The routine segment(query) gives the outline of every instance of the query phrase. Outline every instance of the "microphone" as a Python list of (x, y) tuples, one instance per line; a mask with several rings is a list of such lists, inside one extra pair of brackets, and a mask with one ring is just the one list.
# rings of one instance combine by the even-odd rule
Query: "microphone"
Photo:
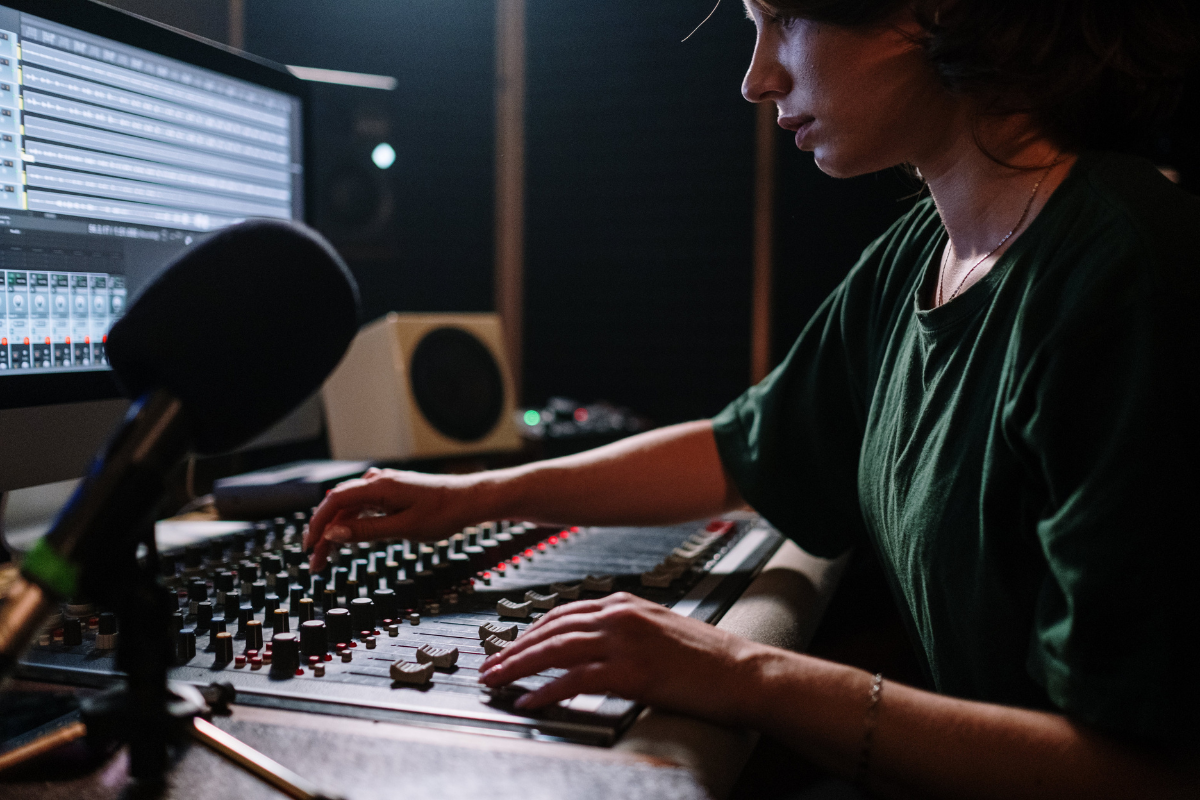
[(252, 220), (214, 234), (167, 266), (136, 294), (124, 315), (108, 333), (106, 351), (120, 385), (135, 400), (123, 422), (51, 528), (22, 561), (22, 575), (0, 612), (0, 678), (6, 677), (55, 605), (83, 588), (93, 599), (102, 600), (109, 591), (101, 571), (88, 566), (112, 560), (107, 554), (127, 543), (129, 554), (162, 495), (164, 476), (190, 449), (207, 454), (228, 451), (260, 434), (316, 391), (344, 354), (358, 329), (359, 300), (356, 284), (341, 258), (323, 238), (301, 224), (274, 220)]

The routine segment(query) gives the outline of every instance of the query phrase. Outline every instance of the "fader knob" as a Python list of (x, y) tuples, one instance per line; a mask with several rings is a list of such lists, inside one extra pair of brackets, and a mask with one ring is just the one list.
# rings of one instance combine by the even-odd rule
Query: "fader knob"
[[(254, 610), (248, 606), (242, 606), (237, 610), (238, 633), (239, 639), (244, 634), (247, 624), (254, 619)], [(227, 615), (227, 620), (230, 618)]]
[(77, 646), (82, 644), (82, 624), (80, 620), (76, 618), (69, 618), (64, 621), (63, 634), (63, 646)]
[(372, 600), (374, 601), (376, 617), (380, 619), (397, 619), (398, 611), (397, 597), (393, 590), (385, 588), (380, 588), (372, 592)]
[(272, 660), (270, 674), (272, 678), (292, 678), (300, 666), (298, 637), (293, 632), (276, 633), (272, 638)]
[(415, 608), (419, 607), (419, 597), (415, 581), (411, 580), (398, 580), (393, 582), (392, 586), (395, 593), (397, 607), (402, 609)]
[(325, 622), (329, 638), (333, 643), (350, 643), (353, 633), (351, 613), (348, 609), (340, 608), (334, 608), (325, 613)]
[(179, 632), (176, 636), (176, 659), (178, 664), (185, 664), (196, 656), (196, 635), (194, 629), (188, 628)]
[(279, 633), (288, 632), (290, 629), (288, 612), (283, 609), (276, 609), (273, 614), (272, 619), (273, 629), (275, 633)]
[(301, 654), (306, 658), (313, 656), (322, 656), (329, 651), (325, 623), (318, 620), (309, 620), (299, 625)]

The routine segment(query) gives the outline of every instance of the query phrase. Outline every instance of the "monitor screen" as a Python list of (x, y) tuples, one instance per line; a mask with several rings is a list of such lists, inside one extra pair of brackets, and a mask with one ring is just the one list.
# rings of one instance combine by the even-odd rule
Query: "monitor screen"
[(213, 232), (251, 217), (305, 219), (303, 131), (306, 109), (304, 84), (283, 68), (89, 0), (0, 0), (0, 439), (0, 491), (78, 477), (113, 430), (126, 406), (105, 354), (105, 336), (140, 287), (166, 263)]
[(107, 332), (141, 282), (180, 251), (209, 233), (252, 217), (303, 219), (300, 102), (295, 96), (0, 5), (0, 282), (6, 297), (0, 308), (0, 395), (6, 377), (21, 374), (107, 370), (104, 343)]

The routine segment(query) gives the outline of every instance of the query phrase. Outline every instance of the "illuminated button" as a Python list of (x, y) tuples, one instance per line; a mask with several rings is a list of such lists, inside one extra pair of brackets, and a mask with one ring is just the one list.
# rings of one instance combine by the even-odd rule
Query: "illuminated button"
[(559, 596), (555, 593), (544, 595), (531, 591), (527, 591), (525, 595), (525, 600), (532, 604), (533, 608), (541, 610), (550, 610), (556, 606)]
[(588, 575), (581, 583), (580, 587), (583, 591), (607, 593), (612, 591), (615, 578), (611, 575), (606, 575), (598, 576)]
[(549, 588), (553, 592), (557, 594), (561, 600), (568, 601), (578, 600), (582, 585), (578, 584), (551, 583)]
[(508, 647), (511, 643), (510, 641), (493, 636), (491, 636), (481, 642), (486, 655), (492, 655), (501, 651)]
[(505, 624), (497, 622), (486, 622), (479, 627), (479, 635), (481, 640), (485, 640), (490, 637), (496, 637), (501, 639), (510, 641), (515, 640), (518, 634), (518, 628), (516, 624)]
[(399, 683), (410, 685), (425, 685), (430, 682), (435, 668), (433, 663), (419, 663), (403, 661), (397, 661), (391, 665), (389, 672), (392, 679)]
[(529, 617), (533, 604), (527, 601), (523, 603), (514, 603), (506, 599), (500, 599), (497, 604), (496, 609), (499, 616), (506, 617), (524, 619)]
[(416, 659), (422, 663), (432, 663), (436, 668), (449, 669), (455, 666), (459, 653), (457, 647), (441, 647), (429, 644), (425, 644), (416, 651)]

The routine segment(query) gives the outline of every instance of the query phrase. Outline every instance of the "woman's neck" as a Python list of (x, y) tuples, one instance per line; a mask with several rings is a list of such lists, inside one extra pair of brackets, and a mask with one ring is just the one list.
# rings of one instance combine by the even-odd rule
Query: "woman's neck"
[(1017, 132), (1028, 127), (1022, 120), (1013, 119), (995, 123), (986, 132), (986, 142), (1008, 143), (992, 149), (996, 158), (1013, 166), (1003, 166), (982, 150), (974, 133), (968, 125), (933, 157), (915, 164), (929, 187), (950, 240), (943, 258), (938, 287), (930, 301), (932, 307), (948, 301), (982, 278), (1036, 217), (1059, 184), (1065, 179), (1075, 159), (1042, 137), (1022, 136)]

